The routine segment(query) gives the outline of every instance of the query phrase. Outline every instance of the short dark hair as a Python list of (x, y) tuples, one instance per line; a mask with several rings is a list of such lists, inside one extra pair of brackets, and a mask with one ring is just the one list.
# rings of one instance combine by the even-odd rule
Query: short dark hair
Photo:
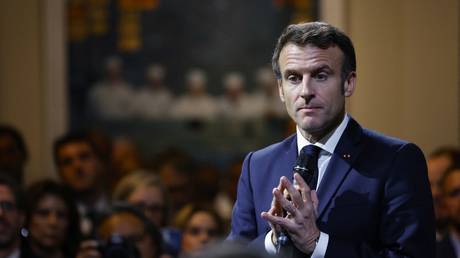
[(456, 147), (452, 146), (443, 146), (436, 149), (429, 155), (429, 159), (436, 158), (444, 156), (446, 156), (450, 159), (451, 163), (449, 167), (460, 167), (460, 149)]
[(9, 136), (13, 139), (17, 146), (20, 152), (24, 159), (25, 160), (29, 159), (28, 158), (28, 151), (24, 140), (22, 135), (16, 128), (9, 125), (1, 124), (0, 125), (0, 136)]
[(278, 40), (272, 58), (272, 67), (277, 79), (281, 79), (282, 77), (279, 65), (279, 61), (280, 53), (286, 44), (291, 43), (301, 46), (305, 46), (310, 44), (320, 48), (325, 49), (335, 45), (339, 47), (344, 54), (344, 58), (342, 66), (342, 75), (341, 73), (342, 81), (346, 79), (350, 72), (356, 71), (356, 60), (355, 51), (352, 42), (348, 36), (337, 28), (329, 24), (322, 22), (310, 22), (306, 23), (292, 24), (285, 28)]
[(225, 232), (223, 219), (221, 217), (214, 208), (207, 204), (201, 203), (192, 203), (182, 209), (178, 215), (176, 221), (177, 226), (180, 230), (185, 231), (193, 216), (199, 212), (203, 212), (211, 216), (215, 222), (217, 226), (217, 232), (216, 232), (218, 236), (222, 236)]
[(439, 181), (439, 186), (443, 195), (446, 194), (445, 189), (445, 185), (450, 175), (456, 173), (460, 173), (460, 166), (451, 166), (443, 173)]
[(0, 185), (2, 185), (8, 187), (12, 193), (15, 199), (15, 204), (18, 210), (23, 211), (25, 211), (25, 199), (24, 201), (25, 196), (22, 188), (21, 187), (15, 180), (8, 176), (3, 174), (0, 174)]
[(95, 144), (89, 136), (87, 132), (81, 131), (77, 132), (70, 132), (55, 140), (53, 148), (53, 158), (56, 166), (58, 167), (59, 165), (59, 160), (58, 153), (61, 148), (66, 145), (74, 143), (87, 143), (98, 158), (102, 160), (101, 155), (98, 151)]

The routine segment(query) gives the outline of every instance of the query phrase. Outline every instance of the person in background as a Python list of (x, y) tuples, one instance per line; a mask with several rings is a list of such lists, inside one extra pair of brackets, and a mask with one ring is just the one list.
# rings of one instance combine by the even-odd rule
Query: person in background
[(263, 66), (256, 70), (254, 77), (256, 84), (256, 88), (255, 92), (251, 95), (251, 102), (255, 111), (258, 115), (258, 117), (262, 117), (266, 119), (275, 119), (286, 118), (286, 113), (285, 108), (282, 101), (280, 100), (277, 88), (277, 82), (272, 70), (268, 66)]
[(140, 209), (149, 220), (154, 225), (161, 230), (163, 241), (163, 252), (173, 256), (177, 256), (180, 246), (180, 234), (176, 229), (169, 227), (170, 210), (168, 193), (161, 181), (158, 175), (153, 174), (153, 172), (144, 170), (138, 170), (126, 176), (118, 183), (113, 192), (112, 197), (113, 202), (126, 202)]
[(435, 211), (436, 221), (436, 236), (437, 240), (441, 240), (441, 238), (447, 229), (447, 223), (448, 223), (445, 204), (442, 200), (443, 196), (440, 190), (440, 181), (446, 171), (453, 167), (460, 167), (460, 149), (456, 147), (450, 146), (443, 146), (434, 150), (428, 157), (427, 161), (428, 171), (428, 175), (432, 192)]
[(195, 201), (195, 194), (194, 190), (196, 186), (194, 180), (196, 173), (196, 165), (192, 157), (191, 157), (186, 153), (177, 149), (168, 149), (158, 154), (153, 165), (153, 170), (160, 176), (161, 180), (168, 192), (170, 199), (171, 217), (173, 218), (179, 210), (183, 208), (186, 205)]
[(251, 100), (246, 92), (245, 85), (245, 80), (244, 76), (240, 73), (236, 72), (232, 72), (225, 75), (222, 82), (223, 83), (224, 93), (219, 102), (219, 107), (220, 115), (225, 118), (232, 121), (244, 121), (253, 118), (257, 116), (253, 107)]
[(146, 82), (144, 86), (142, 86), (136, 94), (134, 104), (134, 111), (136, 116), (146, 120), (164, 120), (170, 117), (169, 113), (171, 109), (172, 99), (172, 95), (165, 83), (166, 69), (160, 64), (151, 64), (146, 71)]
[(23, 243), (22, 256), (30, 258), (70, 258), (75, 257), (77, 249), (81, 239), (79, 214), (74, 200), (69, 190), (63, 186), (51, 180), (46, 179), (35, 183), (28, 188), (26, 195), (26, 213), (25, 228), (28, 233)]
[(21, 185), (23, 184), (24, 168), (28, 159), (28, 153), (26, 145), (22, 135), (17, 129), (9, 125), (2, 124), (0, 127), (0, 173), (4, 174), (17, 181)]
[(121, 120), (131, 118), (133, 115), (133, 106), (134, 92), (132, 87), (123, 77), (123, 64), (121, 58), (113, 56), (107, 59), (106, 64), (106, 78), (95, 84), (90, 90), (88, 98), (89, 108), (91, 112), (96, 118), (106, 120)]
[(129, 137), (125, 136), (121, 136), (114, 139), (113, 141), (111, 158), (111, 170), (112, 174), (111, 179), (112, 179), (111, 186), (112, 190), (122, 178), (130, 173), (143, 167), (141, 155), (136, 145), (133, 140)]
[(0, 175), (0, 258), (17, 258), (21, 257), (21, 244), (20, 231), (25, 219), (25, 214), (24, 193), (16, 181), (5, 175)]
[(213, 121), (216, 117), (218, 109), (215, 99), (206, 92), (207, 78), (205, 72), (196, 68), (189, 71), (186, 76), (186, 93), (181, 96), (176, 100), (172, 109), (172, 117), (178, 120), (187, 121), (193, 121), (202, 122)]
[(218, 214), (211, 208), (201, 205), (191, 204), (183, 208), (176, 218), (176, 225), (182, 231), (181, 252), (179, 256), (181, 258), (195, 257), (201, 253), (206, 248), (210, 245), (217, 242), (224, 234), (224, 230), (222, 221)]
[(460, 166), (454, 166), (445, 171), (439, 182), (441, 200), (444, 204), (446, 211), (447, 228), (442, 238), (438, 241), (436, 251), (437, 253), (436, 258), (453, 258), (460, 257), (460, 185)]
[(121, 250), (117, 248), (118, 252), (115, 257), (119, 257), (122, 250), (126, 253), (128, 258), (160, 258), (162, 254), (162, 240), (161, 235), (157, 227), (152, 224), (144, 215), (141, 211), (130, 205), (119, 203), (115, 203), (112, 208), (100, 221), (97, 227), (96, 233), (97, 239), (86, 240), (81, 243), (78, 253), (77, 258), (98, 258), (107, 257), (107, 253), (114, 249), (114, 245), (118, 242), (123, 242)]
[(169, 212), (168, 203), (168, 194), (159, 177), (152, 172), (143, 170), (138, 170), (126, 176), (118, 183), (113, 192), (112, 199), (115, 202), (126, 202), (137, 207), (144, 212), (145, 216), (156, 226), (159, 228), (165, 227), (168, 223)]
[(73, 195), (76, 199), (81, 219), (81, 231), (86, 236), (93, 234), (93, 226), (99, 215), (107, 210), (109, 206), (108, 189), (108, 184), (112, 181), (108, 178), (107, 170), (94, 144), (85, 132), (77, 132), (75, 133), (69, 133), (59, 138), (55, 141), (53, 155), (58, 174), (63, 184), (70, 188)]

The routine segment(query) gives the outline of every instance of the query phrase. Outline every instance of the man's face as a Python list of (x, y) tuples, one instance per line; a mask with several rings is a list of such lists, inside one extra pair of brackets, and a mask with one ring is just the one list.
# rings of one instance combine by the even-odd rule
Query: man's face
[(59, 173), (63, 182), (72, 188), (75, 192), (86, 192), (94, 190), (98, 185), (97, 181), (102, 172), (102, 164), (101, 162), (89, 144), (85, 142), (73, 142), (64, 145), (58, 150), (57, 157), (58, 167)]
[(25, 159), (24, 155), (19, 148), (13, 137), (9, 135), (0, 135), (0, 169), (8, 173), (12, 177), (16, 179), (21, 179), (22, 175), (17, 173), (21, 173), (25, 163)]
[(279, 59), (279, 63), (282, 79), (278, 81), (280, 98), (285, 104), (289, 115), (296, 123), (301, 130), (301, 133), (309, 140), (311, 135), (318, 140), (340, 123), (343, 118), (345, 110), (345, 98), (352, 95), (355, 85), (355, 72), (350, 73), (345, 81), (342, 80), (341, 73), (344, 56), (342, 51), (337, 46), (332, 46), (326, 49), (322, 49), (311, 45), (299, 46), (288, 42), (281, 51)]
[(68, 209), (64, 200), (57, 196), (49, 194), (42, 197), (39, 201), (36, 208), (32, 213), (29, 224), (29, 228), (31, 239), (40, 246), (51, 249), (59, 248), (66, 239), (67, 233), (68, 233), (69, 219)]
[(19, 239), (19, 230), (23, 223), (24, 218), (23, 213), (18, 210), (15, 198), (9, 187), (5, 185), (0, 185), (0, 249), (8, 248), (18, 243)]
[(448, 175), (443, 186), (443, 195), (444, 193), (443, 200), (444, 204), (447, 211), (448, 217), (456, 226), (460, 226), (460, 169), (458, 169)]
[(443, 155), (433, 158), (429, 158), (427, 162), (428, 171), (428, 175), (431, 186), (431, 189), (434, 196), (437, 197), (439, 191), (438, 187), (439, 181), (443, 174), (451, 164), (452, 162), (449, 156), (447, 155)]

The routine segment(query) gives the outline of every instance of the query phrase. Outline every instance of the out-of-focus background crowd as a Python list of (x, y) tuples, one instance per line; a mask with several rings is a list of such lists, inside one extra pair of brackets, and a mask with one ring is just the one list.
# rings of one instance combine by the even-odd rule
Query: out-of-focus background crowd
[[(188, 257), (201, 254), (203, 248), (222, 240), (228, 232), (232, 207), (236, 194), (237, 183), (241, 167), (241, 160), (235, 160), (225, 172), (210, 164), (198, 162), (185, 152), (178, 149), (168, 149), (158, 154), (150, 164), (142, 163), (135, 147), (125, 139), (116, 142), (97, 131), (83, 131), (67, 133), (55, 140), (52, 152), (59, 180), (43, 179), (25, 187), (23, 182), (25, 165), (28, 159), (27, 146), (20, 132), (11, 126), (0, 125), (0, 254), (19, 248), (23, 257), (100, 257), (112, 251), (127, 250), (137, 250), (139, 257)], [(453, 146), (444, 146), (437, 149), (427, 157), (427, 165), (436, 216), (437, 240), (441, 242), (454, 236), (460, 226), (460, 149)]]

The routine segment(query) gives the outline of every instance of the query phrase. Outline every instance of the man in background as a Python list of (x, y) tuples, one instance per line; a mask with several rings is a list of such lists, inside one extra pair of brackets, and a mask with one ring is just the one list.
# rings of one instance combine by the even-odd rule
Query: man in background
[(20, 258), (20, 245), (21, 247), (20, 231), (25, 219), (23, 193), (19, 185), (9, 178), (3, 175), (0, 175), (0, 258)]
[(28, 154), (26, 146), (23, 137), (19, 131), (15, 128), (11, 126), (7, 125), (0, 125), (0, 173), (5, 174), (16, 181), (18, 183), (22, 185), (23, 183), (24, 171), (24, 167), (26, 163), (28, 158)]
[(54, 144), (54, 159), (61, 181), (72, 190), (76, 199), (81, 217), (81, 229), (83, 234), (92, 234), (94, 222), (98, 218), (100, 214), (107, 210), (108, 206), (107, 190), (109, 181), (106, 176), (106, 168), (103, 161), (94, 144), (86, 133), (69, 133), (56, 140)]

